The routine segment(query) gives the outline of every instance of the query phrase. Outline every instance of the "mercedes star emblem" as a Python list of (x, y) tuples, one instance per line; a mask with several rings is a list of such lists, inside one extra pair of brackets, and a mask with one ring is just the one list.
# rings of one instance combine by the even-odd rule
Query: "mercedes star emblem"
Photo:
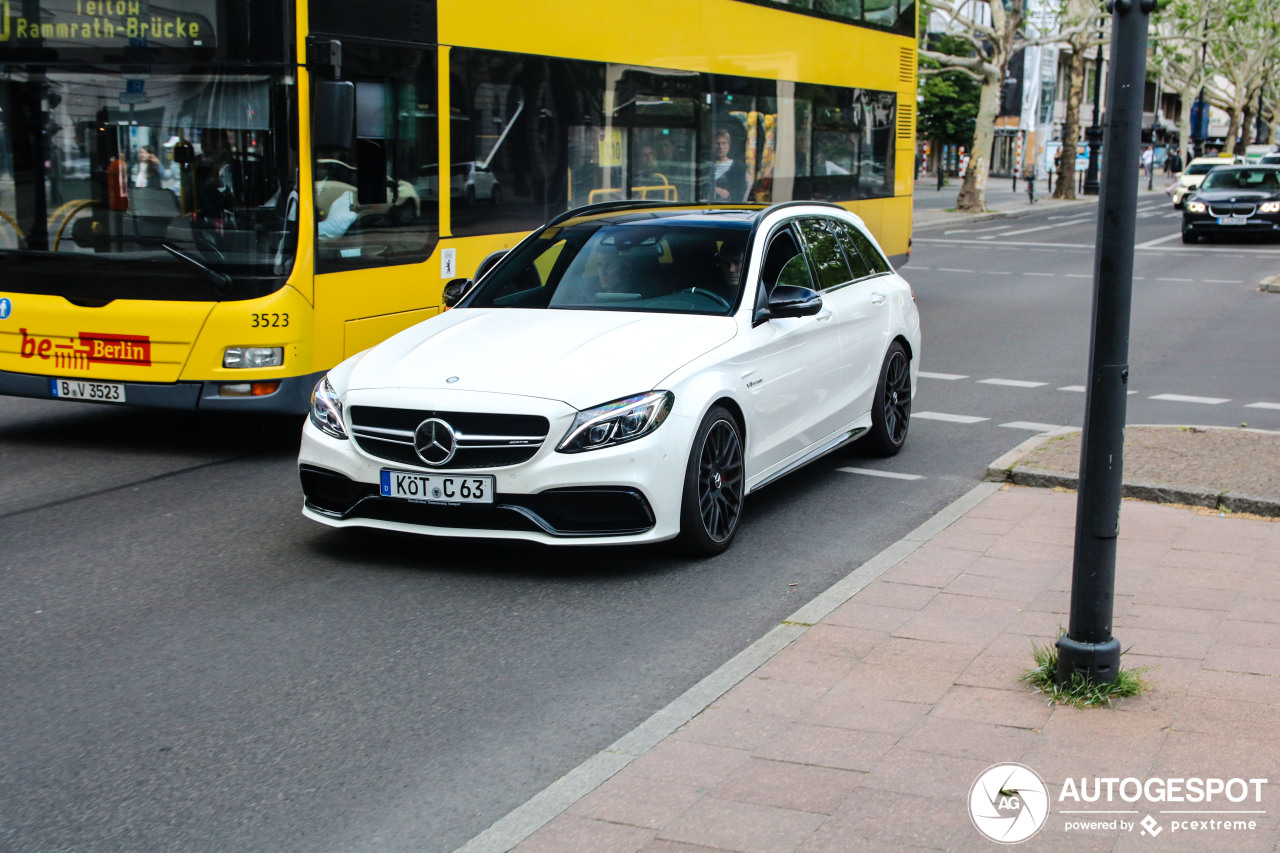
[(446, 422), (436, 418), (430, 418), (419, 424), (414, 433), (413, 444), (418, 457), (428, 466), (437, 467), (443, 466), (453, 458), (457, 449), (457, 439), (454, 429)]

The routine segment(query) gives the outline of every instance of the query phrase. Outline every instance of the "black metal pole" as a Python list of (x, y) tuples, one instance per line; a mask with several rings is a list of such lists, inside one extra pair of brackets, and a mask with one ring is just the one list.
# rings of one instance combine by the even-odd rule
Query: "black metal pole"
[(1093, 112), (1092, 125), (1085, 131), (1089, 154), (1082, 193), (1086, 195), (1099, 195), (1098, 170), (1099, 147), (1101, 143), (1102, 131), (1100, 125), (1100, 90), (1102, 70), (1103, 46), (1100, 40), (1095, 63), (1095, 69), (1093, 91)]
[(1096, 247), (1092, 337), (1080, 468), (1069, 632), (1058, 640), (1057, 683), (1066, 685), (1075, 673), (1083, 673), (1091, 683), (1110, 683), (1119, 676), (1120, 642), (1111, 636), (1123, 465), (1123, 443), (1127, 396), (1129, 331), (1148, 22), (1157, 0), (1111, 0), (1107, 6), (1113, 17), (1104, 150), (1106, 156), (1099, 207)]
[[(1192, 128), (1193, 153), (1196, 158), (1204, 155), (1208, 121), (1205, 112), (1205, 90), (1203, 84), (1199, 91), (1196, 126)], [(1208, 17), (1206, 11), (1202, 42), (1201, 74), (1205, 73), (1205, 68), (1207, 49), (1207, 37)]]

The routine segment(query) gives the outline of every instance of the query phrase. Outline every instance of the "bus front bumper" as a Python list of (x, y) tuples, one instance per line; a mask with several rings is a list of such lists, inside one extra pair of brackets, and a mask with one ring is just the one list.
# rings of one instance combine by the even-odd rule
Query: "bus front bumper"
[[(325, 371), (310, 375), (284, 378), (274, 393), (258, 396), (234, 396), (220, 393), (225, 383), (200, 381), (167, 383), (113, 382), (124, 387), (125, 405), (168, 409), (261, 412), (304, 414), (309, 410), (311, 392)], [(59, 400), (51, 393), (51, 380), (57, 377), (0, 371), (0, 395)], [(97, 402), (82, 400), (70, 400), (67, 402)]]

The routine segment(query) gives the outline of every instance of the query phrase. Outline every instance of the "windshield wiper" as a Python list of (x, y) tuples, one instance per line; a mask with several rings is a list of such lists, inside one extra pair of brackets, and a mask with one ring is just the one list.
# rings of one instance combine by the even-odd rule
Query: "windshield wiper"
[(197, 270), (214, 285), (216, 294), (220, 296), (224, 295), (230, 291), (233, 281), (231, 277), (225, 273), (216, 271), (197, 259), (182, 252), (169, 243), (161, 243), (162, 247), (172, 255)]

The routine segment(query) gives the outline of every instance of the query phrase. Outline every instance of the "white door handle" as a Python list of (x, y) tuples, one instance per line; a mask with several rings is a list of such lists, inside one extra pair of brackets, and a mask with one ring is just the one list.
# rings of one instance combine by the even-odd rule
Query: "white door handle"
[(880, 305), (884, 303), (886, 298), (885, 294), (877, 292), (873, 292), (871, 295), (871, 300), (872, 304), (876, 305)]
[(830, 320), (833, 314), (832, 310), (828, 309), (824, 309), (814, 317), (819, 322), (824, 322)]

